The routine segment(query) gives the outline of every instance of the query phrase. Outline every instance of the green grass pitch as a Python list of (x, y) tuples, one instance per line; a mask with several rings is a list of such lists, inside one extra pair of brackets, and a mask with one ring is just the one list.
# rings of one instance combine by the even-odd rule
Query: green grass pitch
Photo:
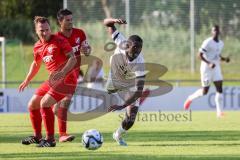
[[(166, 160), (189, 159), (210, 159), (219, 160), (240, 159), (240, 128), (239, 111), (226, 112), (226, 116), (221, 119), (217, 119), (214, 112), (202, 112), (192, 111), (191, 120), (189, 119), (182, 121), (171, 120), (171, 121), (155, 119), (150, 120), (149, 113), (142, 112), (137, 121), (125, 138), (128, 143), (128, 147), (122, 147), (117, 145), (112, 139), (112, 132), (119, 126), (122, 116), (118, 113), (112, 113), (93, 120), (82, 122), (69, 122), (68, 127), (69, 133), (73, 134), (77, 137), (73, 142), (67, 143), (57, 143), (56, 148), (36, 148), (35, 145), (24, 146), (20, 143), (21, 139), (31, 134), (32, 132), (29, 119), (28, 114), (0, 114), (0, 159), (22, 159), (26, 160), (31, 159), (35, 159), (48, 160), (46, 159), (71, 160), (76, 159), (87, 160), (91, 159), (96, 160), (121, 160), (125, 159), (134, 160), (149, 160), (162, 159)], [(95, 151), (89, 151), (82, 147), (81, 140), (81, 136), (84, 131), (92, 128), (98, 129), (103, 134), (104, 140), (103, 146), (99, 149)], [(185, 112), (165, 112), (165, 114), (190, 114)]]

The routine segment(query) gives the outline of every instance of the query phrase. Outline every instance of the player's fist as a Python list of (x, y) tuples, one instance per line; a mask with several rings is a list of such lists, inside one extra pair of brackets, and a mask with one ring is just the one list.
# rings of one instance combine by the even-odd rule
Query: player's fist
[(113, 22), (120, 24), (127, 24), (126, 20), (120, 19), (115, 19), (115, 21)]
[(216, 66), (215, 65), (214, 63), (210, 63), (208, 64), (209, 68), (213, 68), (212, 69)]
[(230, 62), (230, 58), (228, 57), (226, 57), (225, 60), (226, 63), (229, 63)]
[(91, 46), (87, 43), (89, 42), (85, 41), (84, 42), (83, 41), (80, 49), (80, 52), (86, 56), (89, 56), (91, 52)]
[(86, 56), (89, 56), (91, 52), (91, 47), (89, 46), (83, 47), (85, 46), (81, 47), (80, 52)]

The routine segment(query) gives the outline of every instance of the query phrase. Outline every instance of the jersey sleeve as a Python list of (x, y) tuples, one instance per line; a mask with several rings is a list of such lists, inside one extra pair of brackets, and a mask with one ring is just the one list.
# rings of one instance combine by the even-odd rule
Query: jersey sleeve
[(81, 32), (80, 36), (82, 41), (88, 40), (87, 39), (86, 35), (84, 31), (81, 31)]
[(81, 30), (80, 35), (81, 39), (82, 43), (81, 41), (81, 46), (87, 47), (90, 46), (90, 45), (87, 39), (85, 32)]
[(136, 78), (140, 77), (145, 76), (145, 70), (144, 59), (141, 53), (139, 56), (139, 58), (136, 64), (135, 73)]
[(199, 52), (206, 54), (208, 53), (210, 48), (209, 47), (209, 40), (205, 40), (202, 44), (200, 48), (199, 47)]
[(36, 62), (41, 60), (41, 58), (39, 54), (36, 46), (35, 45), (33, 51), (34, 61), (36, 61)]
[(115, 44), (117, 44), (118, 47), (122, 42), (127, 40), (122, 33), (117, 30), (112, 34), (112, 39), (114, 40)]

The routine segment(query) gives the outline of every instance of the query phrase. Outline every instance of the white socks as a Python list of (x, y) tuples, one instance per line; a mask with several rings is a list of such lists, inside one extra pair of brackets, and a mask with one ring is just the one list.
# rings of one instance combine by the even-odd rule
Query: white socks
[(120, 136), (126, 132), (126, 130), (121, 127), (123, 126), (120, 126), (116, 131), (115, 133), (117, 137), (122, 137)]
[(217, 114), (221, 114), (223, 107), (223, 94), (218, 92), (216, 92), (215, 98), (215, 102), (216, 106)]
[(188, 100), (192, 101), (197, 98), (203, 96), (203, 89), (199, 89), (196, 91), (188, 97)]
[[(215, 96), (215, 100), (217, 115), (221, 116), (220, 115), (222, 114), (223, 104), (223, 94), (218, 92), (216, 92)], [(188, 97), (188, 100), (192, 101), (197, 98), (203, 96), (203, 91), (202, 89), (198, 89), (198, 90)]]

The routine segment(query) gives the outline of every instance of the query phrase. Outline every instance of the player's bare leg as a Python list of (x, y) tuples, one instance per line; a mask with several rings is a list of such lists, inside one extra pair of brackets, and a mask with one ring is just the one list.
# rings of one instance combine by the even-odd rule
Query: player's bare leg
[(202, 96), (207, 94), (209, 90), (209, 86), (205, 87), (204, 87), (200, 89), (199, 89), (192, 94), (188, 97), (184, 104), (184, 109), (187, 110), (189, 109), (191, 104), (193, 100), (198, 98)]
[(127, 109), (126, 112), (125, 118), (122, 122), (120, 126), (113, 134), (113, 139), (116, 140), (117, 143), (122, 146), (127, 146), (127, 144), (122, 137), (127, 131), (128, 130), (132, 127), (135, 121), (137, 113), (138, 113), (138, 107), (136, 106), (129, 106), (125, 109)]
[(74, 140), (75, 138), (75, 136), (67, 134), (67, 114), (71, 101), (71, 97), (65, 97), (65, 98), (60, 101), (60, 102), (55, 105), (54, 106), (54, 112), (56, 116), (57, 114), (58, 120), (59, 137), (59, 142), (69, 142)]
[(223, 108), (223, 101), (222, 86), (222, 80), (220, 81), (215, 81), (214, 84), (216, 88), (215, 102), (216, 104), (217, 117), (220, 118), (224, 116), (224, 114), (222, 110)]
[(27, 137), (22, 140), (22, 144), (27, 145), (31, 144), (36, 143), (38, 144), (42, 138), (41, 129), (42, 119), (40, 111), (40, 102), (42, 98), (42, 97), (35, 95), (33, 95), (33, 96), (29, 102), (28, 105), (29, 112), (33, 130), (34, 130), (34, 135), (32, 136)]

